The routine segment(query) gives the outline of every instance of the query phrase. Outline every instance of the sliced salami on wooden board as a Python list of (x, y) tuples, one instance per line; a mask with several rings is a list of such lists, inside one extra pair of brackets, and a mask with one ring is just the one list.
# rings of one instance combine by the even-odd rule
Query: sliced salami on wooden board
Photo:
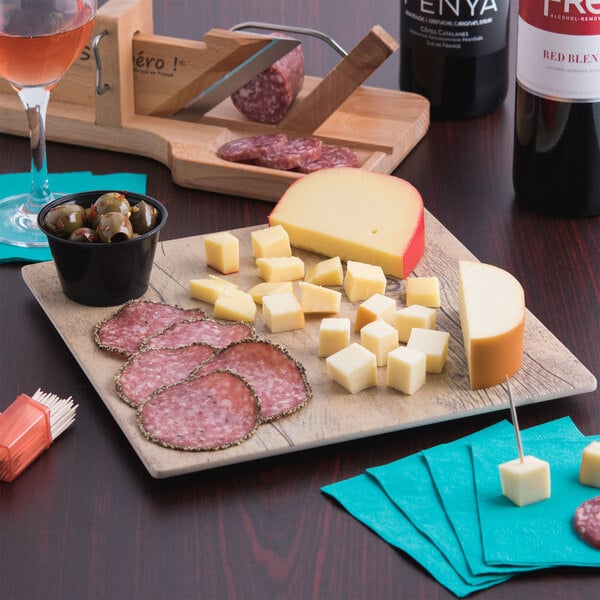
[[(269, 333), (261, 320), (260, 306), (255, 324), (257, 335), (283, 345), (304, 367), (314, 395), (308, 404), (296, 412), (272, 422), (261, 424), (250, 438), (239, 445), (216, 451), (185, 451), (169, 449), (147, 440), (138, 429), (135, 410), (118, 398), (113, 377), (125, 360), (98, 350), (93, 339), (94, 324), (116, 312), (116, 308), (95, 308), (78, 305), (63, 296), (52, 261), (24, 266), (22, 272), (25, 282), (65, 342), (152, 477), (164, 478), (390, 432), (456, 419), (475, 414), (508, 409), (506, 391), (500, 386), (474, 391), (470, 389), (458, 314), (457, 285), (458, 260), (476, 258), (430, 214), (426, 213), (426, 251), (413, 276), (436, 276), (440, 279), (442, 303), (437, 315), (437, 328), (450, 333), (449, 357), (444, 371), (438, 375), (429, 374), (425, 385), (415, 395), (407, 396), (385, 386), (385, 368), (378, 368), (379, 385), (354, 395), (348, 393), (327, 376), (324, 360), (317, 357), (319, 316), (307, 316), (305, 329), (274, 335)], [(593, 391), (596, 387), (596, 377), (528, 310), (526, 317), (526, 326), (523, 367), (510, 383), (513, 394), (518, 404), (529, 404)], [(160, 242), (146, 299), (171, 303), (186, 308), (202, 307), (212, 317), (212, 307), (189, 298), (189, 279), (207, 277), (211, 270), (205, 266), (203, 236)], [(251, 247), (250, 232), (263, 226), (231, 231), (240, 241), (240, 272), (226, 277), (245, 290), (259, 282)], [(405, 280), (388, 278), (386, 294), (397, 299), (399, 307), (404, 303)], [(339, 315), (354, 318), (356, 307), (344, 297)], [(307, 252), (293, 251), (310, 267), (323, 258)]]

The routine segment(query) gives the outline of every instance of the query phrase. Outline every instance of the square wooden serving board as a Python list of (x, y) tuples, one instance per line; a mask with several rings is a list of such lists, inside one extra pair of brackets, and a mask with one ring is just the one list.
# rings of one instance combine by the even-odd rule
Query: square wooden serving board
[[(458, 259), (476, 259), (453, 235), (430, 214), (426, 213), (426, 252), (412, 276), (436, 276), (440, 279), (442, 303), (437, 315), (437, 328), (450, 333), (448, 362), (442, 374), (428, 376), (426, 385), (410, 397), (385, 386), (385, 367), (379, 368), (379, 385), (352, 396), (327, 376), (324, 359), (317, 358), (318, 330), (321, 316), (308, 316), (305, 329), (273, 335), (264, 326), (259, 308), (255, 325), (258, 335), (273, 339), (286, 347), (294, 357), (304, 364), (314, 396), (307, 406), (294, 414), (269, 424), (261, 425), (252, 438), (233, 448), (210, 452), (186, 452), (167, 449), (147, 441), (138, 430), (135, 410), (120, 400), (115, 393), (114, 377), (123, 360), (99, 350), (93, 340), (93, 325), (116, 311), (116, 307), (102, 308), (82, 306), (67, 299), (62, 292), (52, 261), (28, 265), (21, 270), (24, 280), (76, 359), (150, 474), (156, 478), (164, 478), (380, 434), (507, 408), (507, 393), (502, 385), (476, 391), (470, 390), (457, 306), (457, 273)], [(517, 404), (528, 404), (596, 390), (596, 378), (535, 316), (527, 311), (523, 367), (510, 383)], [(212, 307), (189, 298), (189, 279), (207, 276), (211, 271), (205, 264), (203, 237), (194, 237), (159, 242), (149, 289), (143, 298), (163, 301), (187, 308), (202, 305), (212, 317)], [(251, 248), (250, 232), (260, 226), (231, 231), (240, 241), (241, 271), (226, 277), (246, 290), (259, 281)], [(404, 304), (405, 281), (389, 277), (386, 294), (397, 299), (398, 307)], [(343, 296), (340, 316), (348, 316), (353, 324), (356, 307)], [(308, 268), (323, 258), (304, 251), (294, 250)], [(353, 333), (353, 341), (359, 341), (358, 334)]]

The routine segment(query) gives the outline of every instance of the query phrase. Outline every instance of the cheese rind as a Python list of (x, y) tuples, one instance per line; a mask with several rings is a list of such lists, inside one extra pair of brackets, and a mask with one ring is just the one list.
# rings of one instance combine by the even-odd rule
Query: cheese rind
[(459, 262), (459, 287), (458, 292), (460, 320), (469, 372), (471, 389), (476, 389), (493, 386), (503, 382), (507, 377), (512, 377), (521, 367), (523, 354), (525, 319), (525, 304), (523, 288), (516, 278), (508, 272), (493, 265), (464, 260)]
[(295, 181), (284, 193), (269, 216), (269, 226), (282, 225), (288, 233), (292, 246), (315, 252), (330, 257), (338, 256), (345, 261), (352, 260), (381, 266), (386, 274), (402, 278), (407, 277), (422, 257), (425, 243), (423, 202), (420, 193), (409, 182), (393, 176), (349, 168), (331, 168), (311, 173)]
[(549, 498), (551, 494), (550, 467), (549, 463), (533, 456), (524, 456), (522, 463), (520, 458), (500, 464), (499, 470), (501, 481), (502, 493), (515, 504), (520, 507), (525, 506)]
[(380, 294), (374, 294), (361, 303), (358, 307), (356, 312), (354, 329), (357, 333), (366, 325), (371, 322), (380, 319), (393, 325), (394, 316), (396, 309), (396, 302), (393, 298)]

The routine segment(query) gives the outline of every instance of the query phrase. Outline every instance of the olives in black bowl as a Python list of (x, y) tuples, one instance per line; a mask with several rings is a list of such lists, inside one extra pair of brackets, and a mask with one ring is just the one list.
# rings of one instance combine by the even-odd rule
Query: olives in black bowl
[(115, 306), (143, 295), (147, 290), (160, 231), (166, 222), (168, 213), (165, 207), (158, 201), (144, 194), (100, 190), (64, 196), (45, 205), (38, 215), (38, 225), (47, 237), (63, 292), (69, 298), (81, 304), (92, 306)]

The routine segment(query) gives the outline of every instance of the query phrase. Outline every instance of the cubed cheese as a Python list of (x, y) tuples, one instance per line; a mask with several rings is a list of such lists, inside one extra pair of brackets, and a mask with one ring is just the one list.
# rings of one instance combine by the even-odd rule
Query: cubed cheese
[(319, 330), (318, 357), (326, 357), (335, 353), (349, 345), (350, 341), (350, 319), (346, 317), (326, 317), (321, 320)]
[(342, 296), (341, 292), (321, 286), (301, 281), (298, 283), (301, 294), (300, 302), (304, 313), (338, 313), (340, 309)]
[(306, 272), (305, 281), (316, 285), (331, 286), (341, 286), (343, 283), (343, 267), (339, 256), (323, 260), (317, 263)]
[(398, 347), (398, 338), (396, 329), (388, 323), (382, 320), (377, 320), (369, 323), (360, 330), (360, 339), (363, 346), (375, 354), (377, 365), (381, 367), (387, 365), (387, 360), (388, 352)]
[(354, 331), (358, 332), (367, 324), (376, 320), (381, 319), (391, 324), (393, 323), (394, 315), (396, 308), (396, 301), (392, 298), (379, 293), (376, 293), (361, 303), (358, 307), (356, 313)]
[(355, 394), (363, 390), (377, 385), (377, 367), (375, 354), (365, 348), (361, 345), (355, 342), (350, 344), (345, 348), (331, 355), (325, 359), (327, 371), (330, 377), (350, 393)]
[(278, 282), (293, 281), (303, 279), (304, 275), (304, 263), (300, 258), (293, 256), (289, 257), (280, 257), (260, 258), (256, 259), (256, 263), (258, 270), (258, 275), (267, 282)]
[(435, 329), (436, 325), (436, 309), (415, 304), (410, 306), (401, 308), (395, 311), (393, 323), (398, 332), (399, 342), (404, 343), (408, 341), (411, 332), (414, 327), (425, 329)]
[(501, 482), (502, 494), (519, 507), (525, 506), (549, 498), (551, 494), (550, 464), (533, 456), (524, 456), (522, 463), (520, 458), (503, 463), (499, 467)]
[(286, 282), (261, 282), (251, 287), (248, 292), (253, 298), (257, 304), (262, 304), (263, 297), (274, 293), (289, 292), (293, 292), (293, 284), (290, 280)]
[(292, 255), (289, 237), (284, 228), (280, 225), (273, 226), (251, 232), (252, 251), (255, 258), (267, 257), (288, 257)]
[(519, 282), (508, 272), (492, 265), (471, 261), (461, 260), (459, 264), (459, 285), (458, 290), (459, 312), (467, 362), (469, 367), (470, 385), (474, 389), (492, 386), (501, 383), (508, 377), (512, 377), (521, 368), (524, 340), (525, 312), (524, 291)]
[(263, 320), (265, 324), (272, 333), (277, 333), (305, 328), (305, 317), (299, 302), (295, 295), (290, 292), (284, 292), (268, 295), (263, 297)]
[(413, 328), (407, 343), (407, 347), (419, 350), (425, 353), (427, 357), (427, 373), (442, 373), (447, 360), (449, 340), (449, 333), (442, 331), (417, 328)]
[(350, 260), (347, 262), (346, 275), (344, 279), (344, 290), (348, 298), (352, 302), (359, 302), (365, 300), (374, 294), (385, 294), (386, 285), (387, 281), (384, 272), (380, 266), (368, 264)]
[(408, 395), (413, 394), (425, 384), (426, 380), (426, 354), (419, 350), (408, 348), (405, 346), (400, 346), (389, 352), (387, 359), (386, 380), (386, 385)]
[(269, 216), (269, 225), (282, 224), (289, 234), (291, 245), (330, 257), (338, 256), (345, 261), (351, 260), (378, 265), (388, 274), (401, 278), (407, 277), (423, 255), (425, 242), (424, 225), (424, 208), (421, 195), (410, 183), (398, 177), (352, 168), (331, 168), (314, 172), (296, 180), (286, 190)]
[(200, 278), (190, 280), (189, 287), (190, 297), (207, 303), (214, 304), (220, 293), (227, 290), (236, 289), (237, 285), (232, 282), (217, 278)]
[(204, 244), (206, 264), (224, 274), (227, 274), (239, 271), (239, 240), (229, 232), (219, 232), (215, 233), (204, 235)]
[(407, 306), (417, 304), (433, 308), (441, 307), (439, 278), (433, 276), (431, 277), (411, 277), (406, 280), (406, 302)]
[(214, 318), (219, 319), (252, 322), (255, 320), (257, 309), (256, 305), (251, 295), (241, 290), (233, 289), (224, 291), (219, 294), (214, 304), (214, 310), (213, 314)]
[(591, 441), (584, 449), (582, 455), (580, 467), (579, 478), (580, 483), (587, 486), (600, 487), (600, 442), (596, 441)]

